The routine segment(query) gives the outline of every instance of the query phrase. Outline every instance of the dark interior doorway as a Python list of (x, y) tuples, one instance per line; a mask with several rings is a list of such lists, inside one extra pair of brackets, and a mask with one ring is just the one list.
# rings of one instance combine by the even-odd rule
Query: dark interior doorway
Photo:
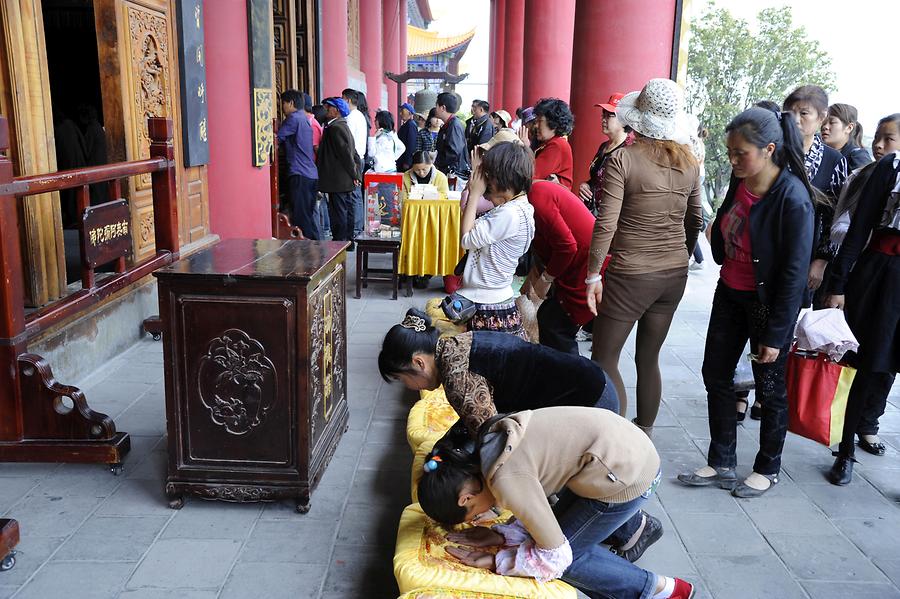
[[(56, 146), (57, 170), (64, 170), (106, 164), (108, 160), (102, 108), (101, 75), (97, 49), (94, 9), (92, 0), (43, 0), (42, 9)], [(78, 217), (74, 189), (60, 193), (68, 282), (76, 281), (80, 278), (77, 224)], [(94, 185), (91, 189), (91, 205), (107, 202), (106, 186)]]

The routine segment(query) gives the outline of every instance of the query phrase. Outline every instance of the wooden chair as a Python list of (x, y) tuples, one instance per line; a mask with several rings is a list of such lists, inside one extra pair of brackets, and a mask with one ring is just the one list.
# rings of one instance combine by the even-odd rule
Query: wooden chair
[[(356, 266), (356, 289), (355, 298), (361, 298), (361, 288), (367, 288), (369, 280), (390, 281), (392, 286), (392, 299), (396, 300), (398, 296), (399, 282), (399, 276), (398, 267), (401, 242), (399, 238), (381, 238), (365, 235), (355, 238), (357, 259)], [(391, 254), (392, 265), (390, 269), (369, 267), (369, 254)]]

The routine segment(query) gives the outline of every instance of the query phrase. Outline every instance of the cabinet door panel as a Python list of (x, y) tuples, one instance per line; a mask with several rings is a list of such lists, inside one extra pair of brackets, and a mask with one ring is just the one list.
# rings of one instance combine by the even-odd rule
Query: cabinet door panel
[(332, 417), (346, 400), (346, 326), (344, 313), (345, 289), (344, 267), (340, 265), (309, 295), (310, 351), (309, 357), (310, 379), (310, 447), (313, 455), (317, 455), (319, 443), (332, 421)]

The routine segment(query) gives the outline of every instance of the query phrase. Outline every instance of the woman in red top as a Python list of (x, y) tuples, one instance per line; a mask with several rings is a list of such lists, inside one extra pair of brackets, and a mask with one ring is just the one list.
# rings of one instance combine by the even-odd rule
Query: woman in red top
[(535, 151), (535, 165), (534, 178), (551, 180), (559, 183), (571, 191), (573, 184), (573, 160), (571, 147), (565, 137), (571, 133), (574, 123), (574, 118), (567, 103), (557, 98), (543, 98), (534, 107), (535, 120), (533, 126), (533, 132), (539, 145)]
[(593, 314), (587, 306), (586, 289), (583, 275), (586, 271), (595, 218), (575, 195), (561, 186), (547, 181), (535, 181), (527, 197), (534, 209), (535, 235), (532, 245), (532, 252), (542, 264), (542, 270), (534, 266), (525, 285), (540, 298), (546, 297), (537, 312), (540, 344), (577, 356), (579, 351), (575, 336), (579, 329), (593, 319)]

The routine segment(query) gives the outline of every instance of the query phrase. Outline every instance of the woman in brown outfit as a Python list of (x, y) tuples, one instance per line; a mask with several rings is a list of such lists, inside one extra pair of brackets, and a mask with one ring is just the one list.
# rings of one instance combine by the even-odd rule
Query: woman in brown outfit
[[(649, 435), (658, 412), (662, 389), (658, 357), (686, 285), (689, 257), (702, 226), (698, 163), (689, 146), (691, 131), (683, 108), (683, 91), (675, 82), (665, 79), (651, 79), (640, 93), (632, 92), (620, 100), (617, 109), (617, 118), (636, 132), (635, 143), (616, 152), (606, 164), (600, 204), (605, 206), (595, 224), (586, 281), (588, 306), (596, 313), (592, 358), (602, 366), (616, 385), (622, 415), (626, 413), (627, 397), (618, 365), (621, 351), (634, 325), (638, 324), (635, 359), (637, 370), (637, 417), (634, 422)], [(602, 281), (599, 270), (608, 252), (614, 255)]]

